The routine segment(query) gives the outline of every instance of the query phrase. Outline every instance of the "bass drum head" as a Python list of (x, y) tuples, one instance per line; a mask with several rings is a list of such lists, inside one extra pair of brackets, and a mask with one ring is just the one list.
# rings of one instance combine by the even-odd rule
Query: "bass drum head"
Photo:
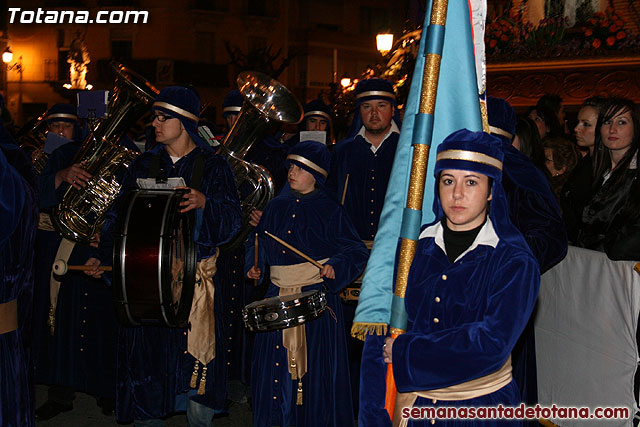
[(306, 323), (319, 317), (326, 308), (326, 296), (324, 292), (319, 290), (313, 290), (285, 296), (276, 296), (257, 301), (246, 306), (243, 310), (243, 319), (246, 327), (252, 331), (269, 331), (289, 328)]
[(147, 325), (177, 327), (187, 327), (195, 284), (196, 250), (193, 234), (194, 212), (179, 214), (179, 203), (185, 191), (135, 190), (124, 196), (114, 230), (114, 251), (113, 258), (114, 300), (116, 313), (120, 321), (127, 325)]
[(196, 249), (193, 237), (193, 230), (194, 216), (193, 211), (182, 214), (178, 212), (180, 202), (182, 195), (175, 197), (171, 202), (176, 204), (175, 209), (170, 209), (161, 240), (161, 264), (162, 276), (166, 283), (162, 288), (162, 302), (165, 320), (168, 326), (187, 327), (194, 291), (196, 267)]

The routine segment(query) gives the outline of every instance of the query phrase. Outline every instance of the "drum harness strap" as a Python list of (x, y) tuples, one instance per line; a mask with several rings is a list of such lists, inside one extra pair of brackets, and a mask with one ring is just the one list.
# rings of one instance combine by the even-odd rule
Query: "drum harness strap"
[[(301, 292), (303, 286), (312, 284), (323, 283), (319, 268), (308, 262), (298, 264), (282, 266), (271, 266), (271, 281), (280, 288), (279, 296), (286, 296), (296, 294)], [(298, 380), (297, 395), (296, 405), (303, 405), (302, 395), (303, 391), (302, 386), (302, 377), (307, 373), (307, 356), (306, 333), (306, 325), (303, 324), (292, 328), (282, 329), (283, 346), (287, 349), (288, 359), (288, 366), (292, 380)], [(329, 260), (329, 258), (317, 261), (323, 264)]]
[[(205, 393), (207, 370), (207, 364), (215, 358), (215, 330), (214, 307), (214, 290), (213, 277), (217, 271), (216, 261), (220, 250), (216, 250), (216, 254), (208, 258), (200, 260), (196, 267), (196, 281), (189, 319), (190, 328), (188, 332), (187, 343), (187, 351), (196, 359), (189, 387), (194, 388), (198, 385), (197, 394), (201, 395)], [(201, 191), (202, 183), (206, 157), (204, 153), (200, 153), (194, 161), (189, 188)], [(154, 155), (151, 159), (149, 169), (149, 177), (154, 178), (159, 182), (167, 181), (166, 171), (160, 167), (160, 155)], [(202, 372), (198, 386), (199, 369), (202, 363)]]

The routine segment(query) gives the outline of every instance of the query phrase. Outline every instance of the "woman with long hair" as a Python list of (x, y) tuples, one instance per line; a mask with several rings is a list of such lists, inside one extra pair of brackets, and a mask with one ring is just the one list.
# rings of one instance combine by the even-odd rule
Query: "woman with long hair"
[(585, 206), (592, 197), (593, 175), (593, 155), (595, 144), (598, 116), (607, 99), (602, 97), (592, 97), (585, 100), (578, 113), (578, 122), (574, 129), (577, 145), (579, 149), (585, 150), (585, 154), (579, 159), (577, 165), (568, 177), (560, 194), (559, 202), (562, 209), (563, 217), (567, 230), (568, 240), (572, 243), (576, 242), (579, 230), (583, 227), (582, 214)]
[(593, 196), (583, 211), (583, 219), (585, 226), (578, 236), (578, 246), (606, 252), (609, 258), (616, 260), (640, 260), (640, 184), (638, 179), (637, 158), (638, 148), (640, 144), (640, 119), (634, 103), (630, 100), (619, 98), (612, 98), (601, 109), (597, 120), (594, 154), (594, 163)]

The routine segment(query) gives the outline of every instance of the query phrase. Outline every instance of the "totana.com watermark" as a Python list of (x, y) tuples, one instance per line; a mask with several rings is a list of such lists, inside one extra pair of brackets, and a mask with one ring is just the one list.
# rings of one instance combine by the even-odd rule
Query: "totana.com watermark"
[(10, 14), (9, 23), (32, 24), (89, 24), (93, 23), (104, 24), (123, 24), (140, 23), (147, 24), (149, 16), (149, 11), (119, 10), (105, 10), (99, 11), (93, 16), (88, 10), (45, 10), (41, 8), (34, 10), (23, 9), (11, 6), (8, 10)]

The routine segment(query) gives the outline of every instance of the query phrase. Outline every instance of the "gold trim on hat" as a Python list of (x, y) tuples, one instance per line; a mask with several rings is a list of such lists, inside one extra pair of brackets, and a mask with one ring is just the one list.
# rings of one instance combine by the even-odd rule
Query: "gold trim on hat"
[(77, 115), (75, 115), (67, 113), (55, 113), (46, 116), (45, 120), (51, 120), (57, 118), (68, 118), (76, 120), (78, 119)]
[(356, 99), (359, 99), (363, 97), (375, 96), (380, 97), (392, 98), (395, 100), (396, 97), (394, 93), (385, 91), (366, 91), (368, 92), (363, 92), (357, 95), (356, 94)]
[(228, 106), (223, 108), (223, 113), (234, 112), (239, 112), (241, 111), (241, 107), (239, 106)]
[(510, 139), (513, 139), (513, 134), (510, 133), (500, 128), (496, 127), (490, 125), (489, 128), (491, 134), (495, 134), (504, 136)]
[(305, 165), (324, 176), (325, 178), (328, 176), (328, 172), (314, 163), (307, 159), (299, 155), (291, 154), (287, 156), (288, 161), (289, 160), (293, 160)]
[(488, 155), (482, 153), (464, 150), (446, 150), (437, 154), (436, 162), (442, 160), (461, 160), (475, 162), (489, 165), (501, 170), (503, 163), (499, 160), (495, 158)]
[(313, 110), (315, 111), (310, 111), (304, 114), (304, 118), (306, 118), (310, 116), (320, 116), (325, 118), (330, 121), (331, 121), (331, 117), (326, 112), (319, 110)]
[(164, 102), (154, 102), (152, 107), (160, 107), (172, 111), (196, 122), (199, 122), (199, 117), (188, 111), (168, 103)]

